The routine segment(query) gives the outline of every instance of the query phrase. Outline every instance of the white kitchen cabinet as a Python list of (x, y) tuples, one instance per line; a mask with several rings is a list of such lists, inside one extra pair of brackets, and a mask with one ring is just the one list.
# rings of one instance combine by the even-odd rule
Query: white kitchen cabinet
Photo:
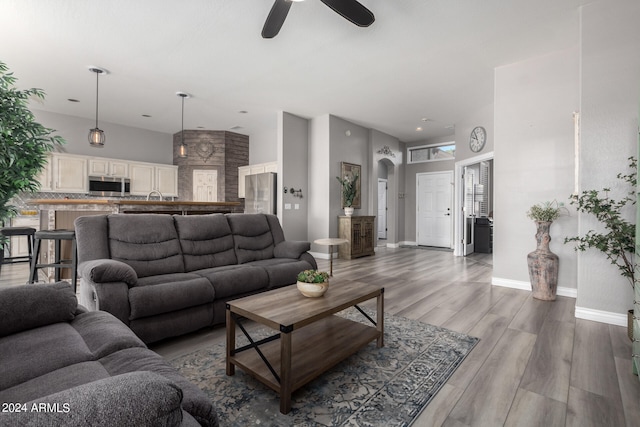
[(129, 163), (125, 161), (105, 158), (92, 158), (88, 160), (89, 172), (89, 176), (99, 176), (120, 177), (129, 178)]
[(178, 190), (178, 166), (155, 166), (155, 189), (163, 194), (163, 196), (173, 197), (177, 196)]
[(48, 156), (47, 161), (43, 168), (39, 173), (36, 179), (37, 179), (40, 184), (39, 191), (48, 192), (53, 190), (52, 177), (52, 165), (51, 156)]
[(267, 163), (263, 163), (238, 167), (238, 198), (245, 198), (245, 178), (247, 175), (251, 175), (268, 172), (272, 172), (277, 173), (277, 162), (271, 162)]
[(53, 185), (52, 190), (57, 192), (80, 193), (86, 193), (88, 189), (87, 157), (79, 156), (65, 154), (53, 153), (51, 156), (51, 162), (53, 181)]
[(130, 183), (130, 191), (131, 195), (146, 196), (153, 191), (159, 191), (164, 197), (177, 197), (178, 187), (177, 181), (178, 171), (178, 167), (170, 165), (161, 165), (149, 163), (129, 163)]

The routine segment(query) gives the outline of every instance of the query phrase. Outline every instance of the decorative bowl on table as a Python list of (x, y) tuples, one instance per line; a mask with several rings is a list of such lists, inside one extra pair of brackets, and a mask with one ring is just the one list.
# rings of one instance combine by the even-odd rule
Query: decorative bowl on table
[(329, 276), (327, 272), (323, 272), (315, 270), (306, 270), (299, 273), (297, 277), (297, 287), (303, 296), (313, 298), (322, 296), (327, 291), (329, 284), (328, 280)]

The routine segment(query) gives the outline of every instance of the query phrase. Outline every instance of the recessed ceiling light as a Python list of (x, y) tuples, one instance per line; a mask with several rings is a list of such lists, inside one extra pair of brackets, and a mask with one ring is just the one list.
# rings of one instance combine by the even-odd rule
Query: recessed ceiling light
[(230, 128), (232, 130), (238, 130), (243, 128), (244, 127), (240, 126), (237, 125)]
[(425, 117), (421, 119), (421, 121), (426, 122), (430, 120), (431, 119), (429, 119)]
[(424, 129), (421, 127), (417, 127), (416, 130), (418, 132), (422, 131)]
[(71, 98), (69, 98), (68, 101), (76, 103), (80, 102), (79, 100)]
[(206, 127), (202, 126), (197, 126), (198, 129), (203, 129)]
[(149, 118), (153, 116), (146, 114), (142, 114), (142, 117)]
[(237, 112), (240, 114), (246, 114), (249, 112), (245, 110), (241, 110)]

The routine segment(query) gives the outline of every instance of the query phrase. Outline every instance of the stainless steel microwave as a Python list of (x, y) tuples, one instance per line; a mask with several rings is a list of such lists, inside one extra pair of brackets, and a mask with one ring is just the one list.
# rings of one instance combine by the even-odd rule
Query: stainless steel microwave
[(89, 176), (89, 195), (95, 196), (112, 197), (122, 197), (130, 195), (130, 179), (118, 177), (98, 176)]

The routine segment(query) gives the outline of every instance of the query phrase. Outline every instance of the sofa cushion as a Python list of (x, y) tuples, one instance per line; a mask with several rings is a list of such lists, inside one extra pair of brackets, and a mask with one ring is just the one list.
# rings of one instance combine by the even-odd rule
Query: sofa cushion
[(279, 258), (288, 258), (297, 259), (304, 253), (310, 250), (310, 242), (302, 241), (283, 241), (274, 246), (274, 257)]
[(137, 274), (131, 266), (123, 262), (110, 259), (99, 259), (95, 260), (87, 261), (78, 266), (78, 274), (83, 277), (97, 283), (124, 282), (130, 285), (135, 285), (137, 281)]
[(227, 265), (236, 264), (237, 260), (234, 249), (234, 242), (230, 227), (226, 218), (223, 214), (208, 215), (174, 216), (174, 220), (179, 237), (186, 271), (191, 271)]
[(68, 282), (58, 282), (51, 284), (40, 284), (12, 286), (0, 289), (0, 337), (5, 336), (30, 329), (59, 322), (72, 321), (77, 308), (77, 298)]
[(123, 350), (99, 360), (105, 368), (112, 375), (118, 375), (123, 373), (143, 370), (147, 370), (163, 376), (169, 379), (176, 384), (182, 389), (183, 395), (182, 407), (188, 412), (203, 426), (217, 426), (217, 418), (210, 401), (206, 395), (197, 387), (183, 376), (174, 368), (165, 362), (162, 357), (150, 350), (138, 348), (132, 348)]
[(119, 260), (133, 267), (138, 277), (143, 277), (168, 273), (183, 272), (184, 268), (180, 244), (172, 216), (160, 214), (113, 214), (108, 217), (109, 248), (112, 259)]
[(0, 339), (0, 390), (16, 385), (57, 369), (81, 362), (93, 360), (93, 355), (78, 332), (68, 323), (56, 323), (45, 326), (9, 335)]
[(208, 280), (215, 290), (216, 299), (218, 299), (249, 292), (265, 289), (269, 279), (265, 270), (261, 268), (244, 265), (242, 266), (230, 266), (201, 270), (195, 272)]
[(56, 405), (61, 409), (56, 411), (34, 411), (3, 414), (0, 423), (6, 425), (85, 427), (90, 419), (91, 426), (136, 426), (140, 427), (179, 426), (182, 420), (182, 412), (181, 403), (183, 396), (181, 389), (173, 382), (165, 377), (154, 373), (141, 371), (107, 378), (75, 387), (29, 402), (28, 407), (41, 404)]
[(0, 402), (18, 402), (22, 403), (41, 398), (64, 390), (73, 387), (101, 379), (111, 376), (98, 361), (88, 361), (70, 365), (48, 372), (24, 382), (17, 384), (12, 387), (0, 390)]
[(240, 264), (246, 263), (252, 261), (273, 258), (274, 254), (274, 240), (268, 220), (264, 214), (231, 214), (226, 215), (234, 237), (234, 244), (237, 258)]
[(102, 311), (93, 311), (78, 315), (70, 324), (82, 338), (89, 349), (96, 359), (125, 348), (136, 347), (144, 348), (145, 344), (124, 324), (109, 313)]
[(249, 263), (249, 265), (261, 268), (265, 270), (268, 276), (268, 288), (271, 289), (281, 287), (287, 285), (295, 284), (297, 280), (297, 275), (302, 271), (314, 268), (309, 263), (303, 260), (294, 260), (286, 258), (273, 258), (275, 259), (256, 261)]
[(214, 298), (214, 289), (211, 285), (208, 280), (202, 277), (199, 277), (194, 279), (190, 279), (145, 286), (138, 286), (130, 289), (129, 294), (129, 300), (131, 309), (130, 318), (131, 320), (170, 312), (213, 302)]

